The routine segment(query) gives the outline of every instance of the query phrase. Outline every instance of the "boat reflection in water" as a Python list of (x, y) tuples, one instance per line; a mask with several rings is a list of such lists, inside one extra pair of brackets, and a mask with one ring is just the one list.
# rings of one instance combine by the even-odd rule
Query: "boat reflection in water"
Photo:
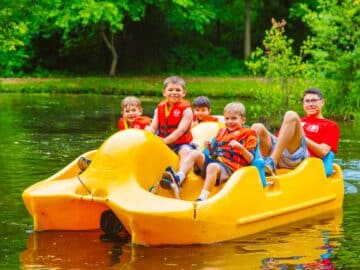
[(153, 269), (168, 269), (172, 267), (179, 269), (332, 269), (336, 268), (331, 259), (336, 250), (342, 235), (342, 211), (333, 216), (324, 216), (291, 224), (265, 232), (231, 241), (220, 243), (205, 245), (175, 246), (164, 246), (148, 247), (131, 245), (130, 240), (121, 240), (110, 242), (99, 240), (103, 232), (97, 231), (81, 232), (67, 231), (57, 232), (51, 231), (30, 233), (26, 250), (21, 253), (20, 261), (23, 269), (45, 268), (50, 269)]

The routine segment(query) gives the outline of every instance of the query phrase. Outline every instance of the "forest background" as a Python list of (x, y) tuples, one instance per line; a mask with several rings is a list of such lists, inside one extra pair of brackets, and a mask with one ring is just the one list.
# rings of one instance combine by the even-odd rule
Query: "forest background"
[[(360, 0), (190, 0), (36, 0), (1, 0), (0, 21), (0, 92), (19, 91), (23, 92), (62, 91), (122, 94), (159, 95), (159, 83), (165, 75), (178, 74), (191, 79), (194, 95), (205, 93), (213, 97), (221, 96), (254, 98), (266, 107), (265, 118), (271, 118), (274, 111), (281, 113), (289, 108), (299, 108), (299, 95), (307, 86), (317, 86), (325, 92), (327, 99), (327, 110), (332, 118), (346, 120), (358, 119), (360, 103), (360, 69)], [(9, 79), (14, 78), (48, 78), (43, 80), (25, 79), (19, 80)], [(133, 81), (140, 82), (134, 89)]]

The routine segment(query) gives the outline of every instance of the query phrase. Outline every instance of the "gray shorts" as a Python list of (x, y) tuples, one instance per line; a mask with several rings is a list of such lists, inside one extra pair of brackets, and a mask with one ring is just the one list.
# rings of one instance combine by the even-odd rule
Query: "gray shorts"
[[(309, 153), (307, 149), (305, 137), (304, 135), (302, 139), (301, 145), (295, 152), (291, 153), (289, 153), (288, 149), (285, 149), (282, 155), (279, 160), (278, 164), (277, 165), (278, 168), (286, 168), (293, 169), (299, 165), (304, 159), (310, 157)], [(271, 135), (272, 147), (272, 149), (274, 149), (277, 139), (274, 135)]]
[(194, 168), (194, 173), (201, 176), (201, 177), (205, 179), (206, 175), (206, 171), (207, 167), (210, 163), (215, 163), (219, 164), (220, 168), (220, 174), (217, 178), (216, 181), (215, 186), (217, 186), (223, 183), (225, 183), (232, 174), (233, 172), (230, 168), (223, 163), (216, 159), (211, 159), (208, 155), (204, 153), (204, 159), (205, 157), (204, 163), (202, 168), (199, 168), (195, 163)]

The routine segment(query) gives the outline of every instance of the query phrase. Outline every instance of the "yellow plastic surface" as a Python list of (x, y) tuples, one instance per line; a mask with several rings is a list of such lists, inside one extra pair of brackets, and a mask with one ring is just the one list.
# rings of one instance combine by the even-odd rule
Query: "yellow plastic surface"
[[(78, 176), (79, 170), (76, 165), (76, 160), (53, 176), (26, 189), (23, 194), (23, 199), (28, 210), (33, 217), (35, 230), (83, 230), (98, 229), (101, 212), (110, 208), (118, 217), (131, 235), (133, 243), (148, 245), (210, 243), (231, 239), (251, 234), (302, 219), (334, 211), (342, 208), (344, 190), (342, 172), (338, 165), (334, 164), (334, 174), (326, 178), (322, 161), (316, 158), (309, 158), (292, 171), (278, 170), (276, 177), (268, 177), (274, 184), (263, 189), (258, 172), (254, 166), (238, 169), (223, 186), (214, 189), (210, 198), (202, 202), (194, 202), (202, 188), (203, 180), (192, 173), (188, 176), (180, 195), (180, 201), (174, 198), (170, 191), (162, 190), (157, 196), (148, 191), (151, 186), (157, 183), (166, 167), (170, 165), (177, 167), (178, 157), (156, 136), (146, 131), (131, 129), (115, 133), (96, 151), (90, 151), (84, 155), (93, 160), (87, 170)], [(219, 127), (217, 123), (202, 123), (193, 128), (194, 139), (201, 147), (204, 140), (215, 135)]]

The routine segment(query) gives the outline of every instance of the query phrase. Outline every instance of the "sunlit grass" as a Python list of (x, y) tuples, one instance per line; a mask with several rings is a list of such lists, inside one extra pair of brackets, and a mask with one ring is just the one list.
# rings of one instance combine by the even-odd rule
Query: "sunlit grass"
[[(2, 79), (0, 91), (5, 92), (32, 93), (40, 93), (44, 92), (51, 93), (82, 93), (105, 94), (134, 95), (148, 95), (161, 96), (162, 83), (165, 77), (157, 76), (145, 76), (141, 77), (119, 77), (115, 78), (99, 77), (60, 78), (48, 78), (44, 79), (34, 78), (12, 79)], [(265, 84), (265, 80), (257, 78), (225, 77), (184, 77), (186, 81), (187, 95), (189, 96), (206, 95), (212, 97), (250, 97)]]

